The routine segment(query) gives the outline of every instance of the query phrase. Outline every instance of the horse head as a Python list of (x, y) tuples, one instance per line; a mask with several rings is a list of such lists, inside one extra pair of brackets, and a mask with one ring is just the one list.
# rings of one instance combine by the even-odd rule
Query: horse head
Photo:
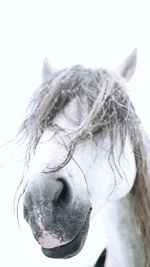
[(21, 130), (28, 141), (28, 170), (25, 179), (25, 185), (23, 189), (23, 195), (24, 217), (31, 227), (34, 236), (41, 247), (44, 254), (49, 257), (56, 258), (68, 258), (77, 254), (83, 247), (88, 231), (91, 218), (109, 202), (118, 200), (128, 194), (133, 186), (136, 175), (136, 165), (131, 138), (134, 134), (138, 121), (133, 107), (128, 97), (124, 84), (125, 80), (129, 80), (132, 76), (135, 68), (136, 60), (136, 51), (121, 65), (120, 69), (115, 72), (104, 69), (91, 69), (85, 68), (79, 65), (64, 69), (60, 71), (52, 70), (45, 60), (43, 71), (43, 82), (39, 89), (35, 92), (31, 100), (26, 118), (22, 125)]

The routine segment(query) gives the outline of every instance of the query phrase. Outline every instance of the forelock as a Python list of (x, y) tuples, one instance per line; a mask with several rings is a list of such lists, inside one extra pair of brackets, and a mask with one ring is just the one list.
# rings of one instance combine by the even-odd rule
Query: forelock
[[(112, 134), (114, 129), (121, 127), (123, 128), (118, 130), (126, 134), (127, 128), (133, 128), (133, 122), (132, 124), (133, 117), (137, 118), (135, 114), (134, 109), (127, 95), (124, 87), (120, 80), (112, 73), (104, 69), (96, 69), (96, 70), (85, 68), (79, 65), (69, 68), (64, 69), (55, 73), (45, 82), (41, 86), (34, 94), (30, 102), (27, 112), (26, 118), (21, 127), (21, 131), (28, 140), (29, 146), (35, 149), (41, 136), (46, 128), (51, 125), (58, 112), (62, 111), (69, 102), (77, 96), (82, 99), (86, 99), (89, 107), (89, 113), (93, 108), (93, 114), (88, 118), (89, 122), (85, 128), (84, 127), (80, 128), (80, 132), (77, 128), (77, 139), (81, 140), (85, 138), (87, 132), (93, 135), (96, 132), (104, 128)], [(101, 103), (101, 97), (99, 103), (97, 99), (102, 90), (105, 97), (105, 103)], [(108, 94), (106, 94), (107, 87), (109, 87)]]

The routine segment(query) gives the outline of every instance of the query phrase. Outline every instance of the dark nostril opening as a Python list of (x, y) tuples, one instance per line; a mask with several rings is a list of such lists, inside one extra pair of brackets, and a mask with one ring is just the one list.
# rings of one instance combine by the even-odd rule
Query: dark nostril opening
[(60, 193), (59, 191), (59, 195), (58, 195), (55, 203), (58, 205), (59, 205), (64, 208), (65, 207), (68, 205), (71, 199), (71, 191), (69, 186), (65, 180), (61, 178), (60, 177), (57, 181), (61, 182), (62, 183), (62, 187)]

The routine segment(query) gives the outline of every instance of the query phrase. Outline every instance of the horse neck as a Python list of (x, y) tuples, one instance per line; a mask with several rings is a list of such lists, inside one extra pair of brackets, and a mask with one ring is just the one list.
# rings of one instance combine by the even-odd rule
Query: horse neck
[(134, 214), (132, 204), (130, 200), (130, 196), (129, 195), (124, 198), (120, 200), (113, 203), (113, 204), (109, 203), (108, 206), (104, 212), (103, 216), (105, 221), (107, 237), (107, 256), (106, 267), (144, 267), (145, 258), (144, 255), (144, 249), (141, 241), (138, 236), (136, 229), (134, 218)]

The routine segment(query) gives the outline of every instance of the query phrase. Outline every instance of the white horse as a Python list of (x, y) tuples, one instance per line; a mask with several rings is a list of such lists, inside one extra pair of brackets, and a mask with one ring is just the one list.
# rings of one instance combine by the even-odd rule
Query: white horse
[(107, 246), (107, 254), (105, 266), (110, 267), (150, 267), (150, 185), (148, 159), (148, 150), (149, 142), (142, 129), (141, 124), (128, 97), (124, 83), (130, 79), (134, 73), (136, 62), (136, 51), (134, 51), (121, 66), (116, 73), (105, 69), (88, 69), (78, 65), (58, 71), (53, 71), (45, 61), (43, 73), (43, 82), (40, 88), (36, 91), (31, 100), (26, 118), (21, 127), (22, 135), (28, 139), (27, 158), (28, 167), (27, 173), (22, 184), (23, 190), (24, 216), (31, 227), (34, 236), (41, 247), (43, 252), (47, 257), (58, 258), (69, 258), (77, 254), (83, 247), (88, 231), (90, 220), (96, 213), (101, 212), (109, 238)]

